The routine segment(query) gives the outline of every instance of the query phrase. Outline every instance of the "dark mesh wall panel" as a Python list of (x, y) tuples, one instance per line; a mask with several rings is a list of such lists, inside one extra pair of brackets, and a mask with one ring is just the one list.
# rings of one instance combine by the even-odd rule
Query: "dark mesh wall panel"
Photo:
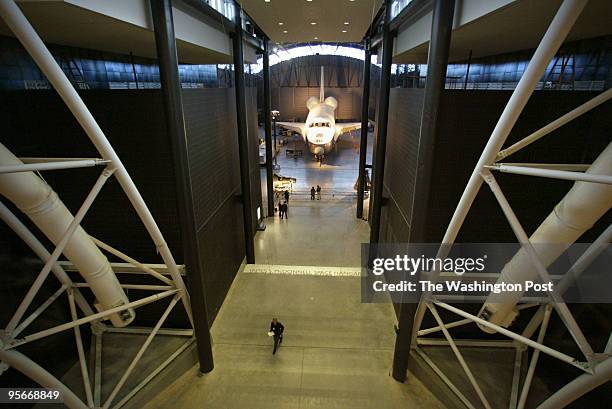
[[(242, 207), (238, 197), (241, 191), (236, 114), (235, 89), (199, 89), (197, 90), (183, 90), (184, 113), (187, 130), (189, 155), (200, 250), (203, 257), (203, 272), (206, 278), (206, 296), (211, 325), (245, 256)], [(255, 217), (257, 206), (261, 206), (261, 191), (259, 179), (257, 117), (254, 89), (247, 90), (247, 122), (249, 134), (249, 151), (252, 194), (254, 205), (252, 211)]]
[[(438, 129), (428, 214), (411, 215), (410, 211), (413, 191), (423, 89), (391, 89), (389, 127), (385, 180), (386, 195), (390, 197), (389, 206), (382, 211), (381, 239), (403, 241), (408, 239), (410, 218), (426, 218), (426, 241), (433, 242), (440, 241), (467, 182), (469, 176), (511, 93), (503, 91), (445, 91), (442, 98), (438, 121)], [(591, 163), (610, 140), (607, 130), (611, 124), (612, 104), (607, 103), (563, 127), (506, 160), (510, 162)], [(527, 232), (531, 233), (572, 186), (572, 182), (496, 173), (496, 177)], [(590, 92), (561, 93), (557, 92), (536, 92), (530, 100), (512, 132), (505, 147), (519, 140), (596, 95)], [(515, 242), (515, 238), (489, 189), (485, 187), (481, 190), (458, 237), (459, 242)], [(595, 238), (598, 227), (586, 234), (583, 240)]]
[(238, 154), (238, 146), (235, 110), (234, 89), (214, 89), (182, 90), (183, 102), (188, 144), (188, 149), (196, 215), (196, 223), (199, 229), (204, 225), (217, 209), (229, 196), (240, 190), (240, 180)]
[[(428, 241), (440, 241), (471, 172), (511, 93), (505, 92), (469, 91), (445, 91), (440, 110), (438, 125), (438, 138), (435, 148), (436, 165), (433, 174), (426, 234)], [(608, 102), (562, 127), (521, 151), (505, 159), (505, 162), (578, 163), (590, 164), (610, 141), (609, 130), (612, 123), (612, 104)], [(527, 233), (531, 234), (572, 186), (573, 182), (517, 175), (494, 173), (495, 176)], [(504, 146), (509, 146), (598, 94), (591, 92), (562, 93), (549, 91), (535, 93), (531, 98)], [(485, 241), (512, 242), (516, 239), (491, 192), (486, 186), (480, 193), (466, 220), (465, 226), (457, 239), (464, 242), (481, 242)], [(583, 236), (582, 241), (592, 241), (605, 225), (612, 221), (609, 217)]]
[[(157, 221), (177, 260), (182, 261), (180, 234), (177, 218), (173, 165), (165, 127), (164, 114), (159, 91), (90, 91), (82, 95), (85, 101), (128, 169)], [(51, 157), (99, 157), (79, 125), (54, 91), (14, 91), (0, 93), (0, 120), (2, 124), (2, 141), (16, 156)], [(161, 262), (154, 245), (115, 179), (111, 178), (103, 188), (97, 200), (84, 219), (83, 225), (89, 233), (143, 262)], [(0, 222), (0, 259), (3, 266), (0, 283), (0, 298), (6, 308), (1, 309), (3, 322), (8, 322), (8, 315), (21, 299), (42, 267), (42, 263), (36, 257), (6, 225)], [(56, 375), (60, 376), (78, 361), (71, 332), (67, 331), (25, 346), (22, 351)], [(101, 171), (102, 167), (43, 172), (43, 176), (73, 213), (78, 209)], [(69, 321), (68, 307), (65, 297), (61, 297), (28, 328), (33, 332)], [(148, 325), (159, 317), (159, 304), (138, 308), (136, 325)], [(4, 386), (37, 386), (10, 368), (0, 382)], [(35, 302), (36, 306), (59, 287), (57, 280), (49, 277)], [(166, 322), (167, 326), (184, 326), (186, 322), (179, 306)], [(50, 250), (51, 245), (32, 223), (17, 210), (14, 211)], [(86, 325), (82, 330), (85, 346), (89, 345), (89, 330)], [(128, 295), (133, 300), (144, 293), (130, 291)], [(84, 291), (92, 302), (93, 297)]]
[(385, 226), (381, 233), (381, 239), (388, 241), (404, 241), (408, 240), (415, 175), (415, 167), (417, 156), (423, 90), (415, 89), (398, 89), (391, 89), (387, 144), (387, 157), (385, 165), (385, 194), (390, 198), (389, 205), (384, 209), (385, 213), (381, 215), (389, 223), (381, 223), (381, 227)]
[[(244, 257), (244, 243), (241, 205), (237, 198), (240, 188), (234, 89), (209, 89), (183, 90), (185, 118), (199, 241), (205, 262), (203, 267), (207, 282), (207, 298), (211, 323)], [(162, 98), (159, 90), (123, 91), (85, 91), (82, 96), (127, 167), (158, 223), (178, 262), (183, 263), (182, 248), (176, 203), (176, 190), (170, 142), (167, 137)], [(54, 156), (99, 157), (76, 121), (56, 94), (51, 91), (24, 92), (0, 93), (0, 118), (4, 126), (2, 142), (18, 156)], [(142, 262), (162, 262), (145, 230), (116, 181), (111, 178), (83, 222), (88, 232)], [(44, 176), (72, 211), (76, 212), (102, 168), (83, 169), (45, 172)], [(254, 209), (261, 203), (257, 142), (252, 138), (252, 162)], [(18, 239), (1, 224), (0, 235), (10, 245), (1, 247), (12, 253), (20, 246)], [(250, 91), (248, 109), (250, 130), (256, 129), (256, 106), (253, 102), (254, 94)], [(256, 131), (249, 133), (256, 138)]]
[[(160, 90), (101, 91), (84, 92), (82, 97), (129, 171), (161, 229), (178, 262), (182, 262), (182, 250), (179, 227), (176, 218), (177, 214), (173, 164), (166, 129)], [(51, 91), (18, 92), (0, 93), (0, 120), (4, 124), (2, 142), (18, 156), (51, 157), (99, 157), (86, 135), (56, 93)], [(89, 233), (143, 262), (161, 262), (154, 244), (115, 179), (111, 178), (84, 219), (83, 225)], [(76, 212), (98, 176), (102, 167), (45, 172), (44, 178), (56, 191), (72, 212)]]

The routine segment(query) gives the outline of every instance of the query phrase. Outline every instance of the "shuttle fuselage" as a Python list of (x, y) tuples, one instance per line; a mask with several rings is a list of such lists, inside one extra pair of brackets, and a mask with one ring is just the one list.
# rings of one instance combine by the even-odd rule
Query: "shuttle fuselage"
[(333, 149), (340, 135), (361, 128), (361, 122), (337, 124), (335, 118), (335, 111), (338, 105), (337, 99), (330, 97), (324, 98), (324, 70), (321, 66), (321, 73), (319, 97), (310, 97), (306, 102), (306, 106), (309, 110), (305, 123), (289, 122), (278, 122), (277, 124), (284, 128), (299, 132), (310, 152), (314, 155), (317, 160), (322, 161), (326, 154)]
[(311, 153), (318, 157), (322, 157), (332, 149), (339, 136), (336, 131), (335, 112), (337, 106), (337, 102), (334, 97), (329, 97), (321, 102), (314, 97), (310, 97), (307, 103), (309, 111), (305, 124), (305, 128), (302, 134), (303, 138)]

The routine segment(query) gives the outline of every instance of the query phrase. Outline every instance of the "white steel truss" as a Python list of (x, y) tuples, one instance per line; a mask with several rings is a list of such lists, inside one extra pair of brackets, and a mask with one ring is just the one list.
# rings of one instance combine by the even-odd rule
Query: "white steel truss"
[[(548, 294), (547, 301), (518, 304), (517, 309), (537, 307), (536, 312), (521, 333), (515, 332), (441, 301), (430, 292), (423, 293), (415, 316), (411, 345), (416, 352), (468, 408), (477, 408), (427, 355), (421, 346), (430, 345), (445, 345), (451, 348), (480, 401), (480, 405), (488, 409), (492, 407), (457, 346), (474, 347), (515, 348), (515, 366), (508, 408), (513, 409), (524, 409), (539, 357), (543, 353), (581, 369), (584, 373), (539, 404), (538, 409), (554, 409), (564, 407), (587, 392), (612, 378), (612, 337), (605, 350), (598, 353), (594, 351), (561, 297), (570, 280), (580, 274), (605, 248), (612, 239), (612, 224), (599, 237), (581, 256), (557, 285), (557, 292)], [(586, 173), (587, 165), (570, 164), (502, 163), (503, 159), (545, 136), (556, 129), (612, 98), (612, 90), (607, 90), (504, 150), (500, 150), (542, 76), (548, 63), (557, 51), (586, 4), (588, 0), (564, 0), (535, 52), (533, 57), (506, 106), (475, 167), (447, 229), (436, 257), (441, 258), (446, 257), (483, 183), (487, 184), (496, 198), (518, 241), (527, 252), (540, 277), (548, 281), (549, 275), (492, 173), (496, 171), (530, 176), (605, 184), (612, 184), (612, 174), (605, 175)], [(553, 310), (557, 312), (582, 353), (582, 358), (573, 357), (545, 345), (544, 340)], [(474, 323), (511, 339), (508, 341), (454, 340), (448, 329)], [(529, 347), (534, 350), (521, 388), (520, 383), (523, 357)], [(456, 321), (444, 323), (438, 312), (440, 307), (463, 318)], [(430, 311), (438, 326), (420, 329), (426, 311)], [(444, 338), (425, 338), (423, 336), (442, 331)], [(440, 273), (433, 271), (433, 280), (439, 279)], [(537, 332), (536, 341), (530, 338)]]
[[(193, 328), (190, 300), (181, 272), (154, 219), (137, 188), (117, 154), (88, 109), (43, 42), (13, 0), (1, 0), (0, 15), (40, 68), (66, 104), (100, 154), (102, 158), (23, 158), (22, 165), (0, 166), (0, 173), (26, 172), (104, 166), (103, 170), (54, 250), (50, 253), (33, 234), (4, 204), (0, 203), (0, 217), (33, 251), (45, 264), (5, 328), (0, 333), (0, 374), (10, 367), (20, 371), (42, 386), (60, 390), (65, 405), (71, 408), (118, 408), (122, 406), (194, 342), (193, 329), (165, 329), (162, 325), (180, 300)], [(92, 237), (93, 242), (101, 249), (133, 266), (131, 273), (146, 274), (160, 281), (161, 285), (133, 284), (120, 284), (127, 289), (154, 291), (154, 294), (96, 313), (80, 291), (90, 285), (84, 282), (74, 282), (67, 273), (66, 263), (57, 260), (107, 181), (111, 176), (116, 178), (148, 232), (164, 262), (163, 265), (144, 264)], [(72, 328), (74, 333), (85, 398), (85, 402), (59, 380), (16, 349), (20, 346)], [(104, 333), (147, 334), (146, 339), (109, 395), (102, 402), (102, 341)], [(183, 344), (118, 402), (119, 393), (155, 337), (160, 334), (182, 336), (188, 338)], [(171, 300), (153, 328), (115, 328), (102, 322), (111, 315), (163, 300)], [(38, 332), (22, 335), (35, 320), (65, 292), (68, 299), (71, 321)], [(26, 317), (33, 301), (51, 272), (57, 279), (61, 286)], [(94, 368), (89, 368), (80, 330), (83, 324), (90, 324), (94, 338)], [(114, 270), (123, 267), (118, 263), (110, 263)]]

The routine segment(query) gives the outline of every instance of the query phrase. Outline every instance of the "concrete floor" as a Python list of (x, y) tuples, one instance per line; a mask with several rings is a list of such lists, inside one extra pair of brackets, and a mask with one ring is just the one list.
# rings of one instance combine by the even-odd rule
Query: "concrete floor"
[[(330, 152), (322, 163), (318, 163), (308, 151), (301, 137), (297, 135), (290, 137), (278, 137), (278, 155), (275, 161), (280, 168), (275, 173), (284, 176), (297, 178), (297, 182), (294, 186), (294, 195), (309, 198), (309, 191), (311, 186), (321, 185), (323, 197), (354, 195), (356, 191), (354, 187), (358, 174), (359, 148), (360, 141), (359, 132), (354, 132), (350, 134), (343, 134), (339, 139), (335, 151)], [(367, 164), (371, 163), (373, 147), (373, 132), (368, 132)], [(295, 158), (286, 154), (286, 149), (295, 149), (302, 150), (302, 156)], [(265, 195), (265, 169), (262, 169), (262, 191)], [(260, 155), (265, 155), (265, 149), (261, 149)]]
[(321, 200), (312, 201), (308, 198), (297, 196), (290, 196), (288, 214), (288, 218), (281, 220), (278, 216), (266, 219), (266, 231), (258, 233), (255, 240), (256, 260), (259, 264), (272, 264), (326, 266), (359, 267), (361, 243), (367, 243), (369, 239), (369, 227), (367, 221), (355, 219), (355, 198), (351, 196), (341, 196), (331, 197), (324, 195)]
[[(387, 304), (362, 305), (359, 300), (359, 278), (350, 277), (290, 276), (240, 273), (213, 327), (214, 349), (216, 367), (213, 373), (197, 378), (195, 369), (184, 375), (146, 407), (151, 408), (179, 407), (184, 408), (443, 408), (415, 377), (405, 384), (398, 384), (388, 376), (393, 344), (392, 312)], [(271, 354), (271, 340), (266, 334), (269, 319), (276, 314), (286, 327), (285, 340), (276, 355)]]
[[(444, 408), (442, 404), (414, 377), (404, 384), (397, 383), (389, 375), (393, 352), (395, 315), (390, 304), (361, 304), (360, 299), (360, 278), (356, 277), (251, 273), (239, 272), (213, 326), (215, 369), (209, 374), (197, 378), (196, 367), (186, 373), (148, 404), (145, 408), (283, 408)], [(267, 229), (256, 236), (256, 259), (259, 264), (303, 266), (358, 267), (360, 263), (360, 243), (368, 241), (369, 228), (367, 222), (355, 219), (354, 199), (348, 190), (356, 177), (356, 157), (344, 149), (335, 162), (320, 168), (308, 157), (300, 158), (292, 169), (303, 185), (320, 184), (326, 190), (343, 190), (350, 194), (326, 194), (319, 202), (298, 194), (291, 196), (288, 219), (266, 218)], [(272, 355), (272, 339), (266, 335), (270, 320), (275, 315), (286, 327), (284, 341), (276, 355)]]

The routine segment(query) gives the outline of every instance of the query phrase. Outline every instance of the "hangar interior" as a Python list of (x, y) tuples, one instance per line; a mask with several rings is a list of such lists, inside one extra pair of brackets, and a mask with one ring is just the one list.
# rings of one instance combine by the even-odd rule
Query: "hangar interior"
[[(0, 0), (0, 298), (0, 389), (5, 393), (32, 388), (57, 391), (61, 399), (0, 399), (5, 407), (134, 408), (564, 408), (608, 408), (612, 391), (612, 329), (610, 301), (565, 302), (562, 291), (534, 299), (511, 295), (499, 302), (488, 293), (463, 303), (422, 291), (417, 301), (364, 302), (371, 257), (388, 243), (437, 243), (437, 257), (446, 258), (453, 243), (521, 243), (498, 275), (473, 276), (492, 281), (532, 256), (531, 274), (544, 279), (560, 252), (536, 253), (536, 243), (581, 243), (583, 251), (565, 275), (578, 278), (590, 263), (610, 266), (612, 231), (612, 90), (612, 2), (599, 0)], [(286, 328), (280, 347), (269, 322), (275, 316)]]

